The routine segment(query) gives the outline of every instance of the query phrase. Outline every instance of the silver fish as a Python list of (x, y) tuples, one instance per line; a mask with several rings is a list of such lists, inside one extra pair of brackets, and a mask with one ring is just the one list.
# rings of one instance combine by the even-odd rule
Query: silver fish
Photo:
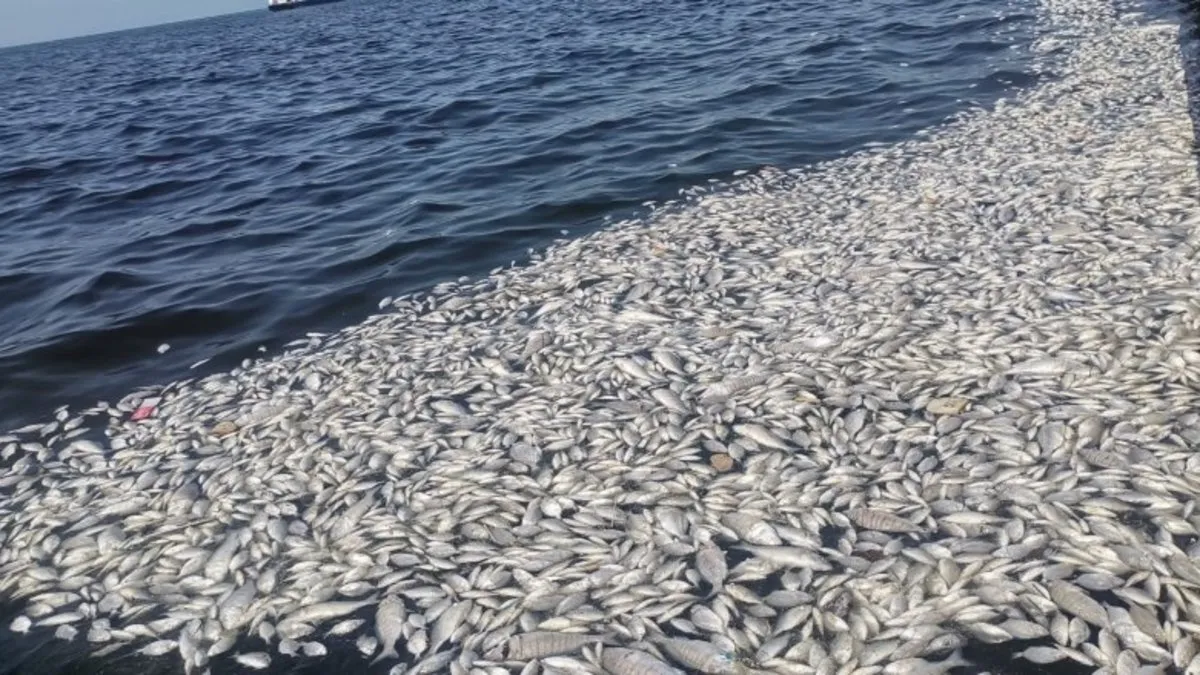
[(728, 574), (728, 568), (724, 551), (710, 541), (701, 544), (696, 553), (696, 569), (704, 579), (710, 583), (715, 594), (722, 590), (724, 582)]
[(382, 652), (374, 659), (372, 663), (391, 658), (398, 658), (398, 654), (395, 648), (395, 644), (402, 632), (405, 621), (406, 614), (404, 602), (397, 597), (389, 595), (380, 602), (376, 611), (375, 620), (375, 632), (378, 639), (383, 648)]
[(234, 554), (239, 547), (242, 534), (240, 530), (229, 532), (221, 543), (213, 552), (204, 565), (204, 576), (212, 582), (221, 582), (229, 572), (229, 566)]
[(362, 608), (377, 603), (377, 598), (373, 597), (362, 601), (334, 601), (317, 603), (300, 608), (287, 614), (279, 623), (280, 628), (286, 625), (294, 625), (308, 623), (317, 623), (340, 617), (354, 612)]
[(526, 661), (550, 656), (574, 653), (586, 645), (600, 641), (604, 638), (587, 634), (558, 632), (554, 631), (535, 631), (516, 635), (508, 639), (506, 649), (506, 656), (507, 660)]
[(614, 675), (684, 675), (683, 672), (669, 665), (655, 657), (643, 651), (615, 647), (603, 650), (601, 663), (605, 669)]
[(1064, 611), (1078, 617), (1095, 626), (1102, 627), (1106, 626), (1108, 622), (1108, 616), (1103, 606), (1094, 600), (1083, 591), (1068, 582), (1059, 580), (1048, 583), (1048, 587), (1052, 600)]
[(708, 675), (740, 675), (741, 670), (734, 654), (705, 641), (673, 638), (660, 638), (654, 642), (670, 657), (679, 664)]
[(906, 519), (877, 509), (865, 508), (857, 508), (849, 510), (848, 515), (853, 522), (861, 527), (884, 532), (901, 533), (909, 533), (922, 531), (919, 526)]
[(270, 666), (271, 660), (269, 655), (264, 652), (250, 652), (235, 655), (234, 659), (240, 665), (257, 670), (264, 669)]
[(473, 607), (472, 601), (465, 600), (453, 604), (440, 614), (434, 624), (430, 633), (430, 649), (436, 651), (450, 640), (452, 635), (456, 631)]
[(828, 571), (833, 569), (832, 564), (813, 551), (798, 547), (784, 546), (761, 546), (739, 545), (735, 548), (742, 549), (763, 560), (779, 567), (791, 567), (819, 571)]
[(963, 658), (960, 652), (956, 651), (942, 661), (931, 661), (921, 658), (910, 658), (892, 662), (883, 668), (884, 675), (941, 675), (954, 668), (972, 665), (971, 663)]

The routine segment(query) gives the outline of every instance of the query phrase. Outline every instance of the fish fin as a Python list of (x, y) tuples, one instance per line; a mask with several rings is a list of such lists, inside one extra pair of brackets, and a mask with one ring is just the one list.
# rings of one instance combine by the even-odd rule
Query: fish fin
[(399, 659), (398, 653), (393, 645), (385, 648), (382, 652), (369, 663), (369, 665), (373, 665), (382, 660), (389, 658)]
[(961, 647), (956, 649), (944, 660), (940, 664), (947, 671), (954, 668), (968, 666), (972, 665), (972, 662), (964, 658)]
[(662, 630), (659, 626), (652, 624), (648, 628), (646, 636), (643, 639), (644, 642), (648, 642), (654, 644), (659, 644), (663, 641), (670, 639)]

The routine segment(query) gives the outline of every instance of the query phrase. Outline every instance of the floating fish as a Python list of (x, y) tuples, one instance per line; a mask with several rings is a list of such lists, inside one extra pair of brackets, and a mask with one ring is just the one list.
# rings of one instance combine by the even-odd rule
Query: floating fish
[(671, 666), (644, 651), (613, 647), (604, 650), (602, 658), (602, 665), (606, 670), (614, 675), (684, 675), (682, 671)]
[[(386, 299), (380, 313), (337, 333), (307, 335), (233, 369), (146, 388), (81, 411), (62, 408), (0, 437), (0, 582), (13, 644), (49, 631), (88, 658), (122, 650), (171, 661), (176, 670), (269, 669), (275, 652), (327, 670), (336, 643), (395, 673), (609, 672), (871, 672), (937, 675), (963, 661), (931, 659), (974, 642), (1013, 646), (1026, 663), (1075, 662), (1125, 675), (1168, 663), (1182, 673), (1199, 670), (1192, 617), (1200, 600), (1196, 514), (1200, 469), (1200, 221), (1186, 63), (1191, 38), (1176, 19), (1113, 11), (1110, 0), (1034, 0), (1038, 36), (1030, 68), (1056, 74), (899, 144), (872, 146), (802, 170), (764, 167), (716, 186), (692, 185), (669, 208), (653, 203), (636, 219), (533, 252), (528, 263)], [(264, 650), (238, 654), (247, 637)]]

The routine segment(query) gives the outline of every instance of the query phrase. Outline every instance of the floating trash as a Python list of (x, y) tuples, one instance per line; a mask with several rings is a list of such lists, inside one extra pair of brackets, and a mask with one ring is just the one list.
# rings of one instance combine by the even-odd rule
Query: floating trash
[(730, 471), (733, 467), (735, 463), (733, 459), (730, 455), (723, 453), (717, 453), (710, 456), (710, 463), (717, 471), (722, 473)]
[(152, 405), (145, 405), (137, 407), (131, 414), (129, 418), (133, 421), (139, 421), (147, 419), (153, 416), (156, 411), (156, 407)]

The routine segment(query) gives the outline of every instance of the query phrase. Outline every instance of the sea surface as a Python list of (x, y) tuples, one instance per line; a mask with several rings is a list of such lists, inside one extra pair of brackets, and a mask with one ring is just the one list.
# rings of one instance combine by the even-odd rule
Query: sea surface
[(59, 404), (86, 405), (119, 397), (133, 388), (228, 367), (311, 331), (335, 330), (367, 317), (382, 299), (525, 259), (528, 251), (642, 212), (644, 202), (671, 200), (681, 188), (734, 178), (734, 171), (809, 165), (875, 144), (896, 142), (1035, 82), (1027, 48), (1034, 22), (1028, 2), (984, 0), (644, 0), (573, 2), (542, 0), (351, 0), (278, 14), (260, 11), (0, 51), (0, 430), (43, 419)]

